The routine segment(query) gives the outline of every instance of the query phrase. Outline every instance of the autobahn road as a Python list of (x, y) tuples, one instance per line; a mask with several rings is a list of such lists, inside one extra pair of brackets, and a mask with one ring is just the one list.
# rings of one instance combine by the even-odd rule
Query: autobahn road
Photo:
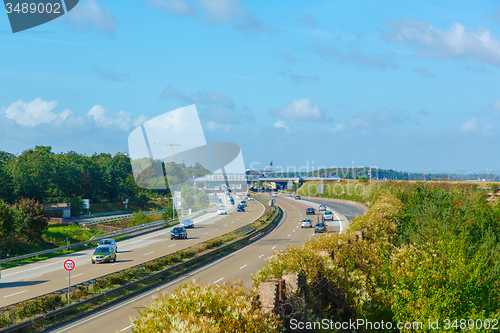
[(115, 263), (109, 263), (91, 264), (91, 255), (95, 248), (83, 250), (37, 262), (3, 270), (0, 282), (0, 306), (5, 306), (68, 287), (68, 273), (64, 270), (63, 263), (66, 259), (72, 259), (76, 265), (75, 269), (71, 272), (71, 284), (74, 285), (134, 266), (174, 252), (216, 237), (248, 224), (257, 219), (264, 212), (265, 207), (257, 201), (248, 201), (248, 209), (244, 212), (235, 212), (231, 214), (219, 216), (213, 213), (206, 214), (195, 219), (195, 229), (187, 229), (188, 235), (188, 240), (170, 240), (170, 231), (172, 227), (163, 229), (140, 236), (118, 242), (117, 259)]
[[(145, 306), (158, 296), (158, 290), (162, 293), (169, 293), (179, 286), (192, 280), (199, 280), (202, 284), (219, 283), (241, 279), (244, 286), (252, 286), (251, 274), (256, 273), (259, 268), (265, 265), (265, 259), (272, 256), (274, 252), (284, 250), (290, 245), (302, 244), (307, 238), (314, 237), (314, 229), (301, 229), (299, 221), (306, 217), (305, 212), (306, 207), (314, 207), (315, 203), (304, 200), (294, 200), (280, 195), (277, 199), (277, 203), (284, 210), (285, 217), (274, 230), (258, 241), (229, 255), (192, 272), (184, 275), (163, 285), (81, 318), (49, 331), (60, 333), (75, 332), (80, 333), (96, 331), (105, 332), (131, 332), (130, 318), (138, 315), (137, 310)], [(352, 204), (335, 202), (335, 204), (347, 210), (355, 211), (356, 205)], [(333, 210), (333, 202), (320, 202)], [(351, 220), (356, 216), (349, 215)], [(365, 212), (360, 208), (361, 213)]]

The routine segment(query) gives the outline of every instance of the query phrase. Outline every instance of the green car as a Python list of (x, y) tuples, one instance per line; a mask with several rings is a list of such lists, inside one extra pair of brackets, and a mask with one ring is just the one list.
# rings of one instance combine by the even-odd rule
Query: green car
[(112, 262), (110, 261), (116, 262), (116, 252), (113, 247), (107, 246), (98, 246), (92, 256), (92, 264), (94, 264), (97, 262), (103, 262), (107, 261), (108, 262)]

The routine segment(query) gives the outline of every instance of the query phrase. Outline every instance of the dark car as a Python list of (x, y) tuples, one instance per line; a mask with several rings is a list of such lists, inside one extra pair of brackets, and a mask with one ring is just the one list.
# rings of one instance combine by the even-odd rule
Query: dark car
[(239, 203), (242, 205), (247, 206), (247, 202), (244, 200), (243, 200)]
[(324, 223), (317, 223), (314, 228), (315, 229), (315, 233), (322, 233), (326, 231), (327, 229), (326, 224)]
[(300, 195), (296, 195), (295, 198), (295, 200), (300, 200), (301, 199)]
[(313, 214), (311, 215), (315, 215), (315, 209), (311, 207), (310, 207), (306, 209), (306, 215)]
[(230, 204), (235, 204), (234, 198), (230, 197), (229, 200)]
[(176, 239), (186, 239), (187, 237), (187, 232), (185, 228), (183, 227), (176, 227), (172, 229), (171, 234), (171, 240), (175, 238)]
[(245, 206), (240, 204), (237, 208), (237, 212), (245, 212)]

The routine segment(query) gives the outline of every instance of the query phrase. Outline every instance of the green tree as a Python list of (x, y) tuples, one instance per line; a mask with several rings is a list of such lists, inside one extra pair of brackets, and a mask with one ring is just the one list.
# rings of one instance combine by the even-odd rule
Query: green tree
[(0, 239), (4, 240), (8, 239), (12, 232), (14, 228), (14, 224), (13, 213), (10, 206), (5, 202), (1, 199), (0, 200)]
[(32, 199), (22, 199), (13, 207), (16, 232), (23, 237), (29, 242), (35, 244), (39, 243), (42, 239), (42, 234), (47, 228), (48, 222), (42, 207), (38, 202)]

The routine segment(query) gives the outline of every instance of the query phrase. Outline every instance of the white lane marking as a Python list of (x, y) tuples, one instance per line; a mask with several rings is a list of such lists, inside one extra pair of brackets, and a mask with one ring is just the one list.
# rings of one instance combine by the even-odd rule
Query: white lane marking
[(209, 233), (207, 233), (202, 234), (205, 235)]
[[(83, 275), (83, 273), (82, 273), (72, 276), (73, 278), (76, 277)], [(66, 279), (68, 279), (67, 277)]]
[(225, 278), (221, 278), (216, 281), (212, 283), (214, 283), (214, 284), (224, 279)]
[(224, 227), (228, 226), (226, 225), (228, 224), (224, 225)]
[(240, 270), (248, 265), (246, 264), (238, 269), (240, 269)]
[(295, 232), (297, 230), (295, 229), (292, 231)]
[(28, 291), (29, 290), (26, 290), (19, 292), (9, 295), (2, 297), (5, 298), (9, 297), (23, 293)]
[(145, 254), (144, 255), (144, 256), (147, 255), (154, 253), (154, 251), (150, 251), (152, 252), (149, 252)]
[(286, 237), (290, 237), (292, 235), (290, 234)]
[(262, 255), (257, 258), (260, 258), (264, 256), (264, 255), (263, 253)]
[(120, 263), (114, 263), (109, 266), (113, 266), (118, 264)]
[(121, 332), (124, 331), (133, 326), (134, 325), (130, 325), (120, 330)]
[(275, 246), (271, 249), (274, 249), (278, 246)]
[[(12, 273), (8, 274), (3, 274), (3, 278), (4, 277), (21, 273), (27, 272), (33, 270), (39, 269), (44, 267), (62, 263), (67, 259), (65, 258), (66, 259), (62, 260), (52, 263), (44, 265), (37, 267), (32, 268), (25, 270)], [(74, 260), (79, 259), (77, 258), (85, 257), (90, 255), (90, 253), (89, 253), (87, 254), (86, 254), (72, 258)]]
[(177, 244), (173, 244), (173, 245), (168, 246), (171, 247), (172, 247), (176, 245)]

